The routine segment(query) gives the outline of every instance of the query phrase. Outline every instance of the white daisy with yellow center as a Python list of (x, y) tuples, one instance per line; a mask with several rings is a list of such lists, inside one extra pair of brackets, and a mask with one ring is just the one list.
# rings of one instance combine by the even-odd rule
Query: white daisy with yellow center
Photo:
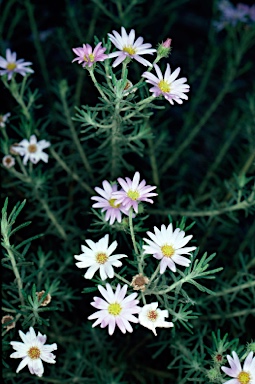
[(27, 68), (33, 63), (29, 62), (26, 62), (22, 59), (17, 60), (17, 56), (15, 52), (12, 53), (10, 49), (6, 49), (6, 58), (0, 56), (0, 69), (0, 76), (7, 75), (8, 80), (10, 80), (15, 73), (19, 73), (20, 75), (25, 76), (29, 73), (33, 73), (34, 72), (31, 68)]
[(115, 61), (113, 62), (112, 66), (115, 67), (125, 60), (127, 58), (134, 59), (136, 60), (145, 66), (152, 66), (152, 64), (147, 60), (141, 57), (141, 55), (148, 54), (153, 54), (157, 50), (152, 48), (151, 49), (152, 45), (148, 43), (144, 44), (143, 43), (144, 38), (140, 37), (135, 41), (135, 31), (132, 29), (128, 35), (124, 27), (121, 27), (121, 35), (114, 30), (112, 34), (108, 33), (109, 38), (111, 42), (115, 45), (118, 51), (109, 54), (108, 57), (111, 58), (117, 57)]
[(152, 302), (154, 303), (144, 305), (142, 308), (141, 312), (139, 314), (139, 323), (153, 332), (155, 336), (157, 335), (156, 331), (156, 327), (167, 328), (173, 327), (175, 325), (171, 322), (169, 322), (165, 321), (165, 317), (169, 316), (167, 310), (162, 310), (158, 308), (158, 302)]
[(12, 358), (21, 358), (22, 360), (19, 365), (16, 371), (17, 373), (21, 370), (27, 365), (31, 374), (34, 374), (40, 377), (43, 375), (44, 369), (42, 362), (43, 361), (51, 364), (55, 364), (55, 360), (56, 356), (50, 352), (57, 350), (57, 344), (55, 343), (50, 345), (45, 343), (47, 339), (46, 335), (42, 335), (39, 331), (37, 337), (33, 327), (30, 327), (28, 332), (25, 334), (21, 331), (18, 332), (23, 342), (10, 341), (10, 343), (16, 351), (9, 356)]
[(223, 383), (225, 384), (229, 383), (234, 384), (254, 384), (255, 382), (255, 357), (253, 357), (253, 352), (250, 352), (246, 358), (244, 362), (243, 369), (242, 367), (239, 359), (235, 351), (234, 352), (233, 350), (232, 355), (233, 356), (227, 355), (227, 359), (230, 365), (230, 368), (225, 366), (221, 367), (222, 371), (232, 378), (232, 379), (225, 382)]
[(89, 247), (82, 245), (80, 249), (84, 252), (79, 255), (74, 255), (74, 258), (80, 261), (75, 265), (79, 268), (88, 268), (88, 269), (84, 276), (87, 279), (92, 279), (95, 273), (99, 270), (100, 276), (102, 280), (105, 280), (107, 277), (112, 278), (114, 277), (114, 271), (113, 267), (121, 267), (122, 263), (119, 259), (128, 256), (124, 254), (120, 254), (112, 255), (117, 247), (117, 241), (115, 241), (108, 247), (109, 239), (109, 233), (101, 239), (96, 243), (89, 239), (85, 240)]
[(178, 228), (173, 231), (173, 226), (171, 222), (168, 226), (162, 225), (160, 230), (156, 227), (154, 227), (154, 233), (148, 231), (147, 234), (151, 239), (143, 239), (147, 244), (142, 246), (145, 254), (152, 254), (156, 259), (161, 260), (160, 265), (160, 273), (163, 274), (168, 266), (173, 272), (176, 272), (176, 264), (184, 266), (189, 266), (191, 261), (187, 258), (180, 255), (186, 254), (190, 255), (190, 252), (195, 250), (197, 247), (184, 247), (189, 241), (193, 236), (191, 235), (185, 237), (185, 232)]
[(33, 164), (37, 163), (41, 160), (47, 163), (48, 161), (48, 154), (46, 154), (43, 150), (51, 145), (49, 141), (43, 140), (37, 141), (36, 135), (32, 135), (29, 140), (25, 139), (16, 145), (13, 146), (13, 150), (21, 156), (24, 156), (23, 161), (24, 165), (26, 165), (29, 159)]
[(133, 331), (133, 329), (129, 322), (138, 323), (138, 318), (133, 315), (140, 312), (141, 308), (136, 305), (140, 302), (136, 298), (138, 293), (133, 293), (127, 296), (126, 295), (128, 286), (127, 284), (122, 287), (118, 283), (115, 293), (109, 283), (107, 283), (105, 288), (99, 285), (98, 288), (104, 299), (98, 297), (94, 297), (94, 301), (90, 304), (99, 310), (93, 314), (88, 317), (89, 320), (97, 320), (93, 323), (92, 328), (100, 324), (101, 328), (108, 327), (108, 331), (111, 336), (113, 334), (116, 326), (120, 329), (122, 333), (131, 332)]
[(164, 96), (166, 100), (167, 100), (173, 105), (175, 100), (179, 104), (183, 104), (183, 99), (186, 100), (188, 99), (187, 92), (189, 92), (190, 86), (186, 83), (187, 79), (185, 77), (177, 79), (180, 72), (180, 68), (178, 68), (173, 72), (171, 74), (171, 69), (168, 63), (164, 76), (157, 64), (154, 64), (154, 68), (156, 72), (157, 76), (156, 76), (150, 72), (143, 72), (142, 77), (146, 78), (146, 82), (154, 86), (150, 89), (154, 97)]

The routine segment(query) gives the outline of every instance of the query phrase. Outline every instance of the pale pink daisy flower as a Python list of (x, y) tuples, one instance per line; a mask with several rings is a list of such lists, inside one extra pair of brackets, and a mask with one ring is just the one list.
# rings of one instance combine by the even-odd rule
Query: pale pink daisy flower
[(106, 221), (108, 221), (111, 226), (115, 221), (116, 220), (120, 223), (122, 219), (122, 213), (123, 213), (128, 216), (128, 210), (121, 204), (116, 204), (116, 198), (113, 197), (113, 193), (117, 191), (117, 185), (115, 184), (111, 185), (108, 181), (104, 180), (102, 184), (103, 184), (103, 189), (96, 187), (95, 190), (98, 194), (102, 196), (102, 197), (97, 196), (93, 196), (91, 199), (96, 201), (98, 201), (91, 206), (94, 208), (102, 208), (102, 212), (106, 211), (105, 218)]
[(105, 288), (99, 285), (98, 288), (105, 300), (98, 297), (94, 297), (94, 301), (90, 305), (100, 310), (93, 314), (88, 317), (89, 320), (98, 319), (93, 323), (92, 328), (100, 324), (101, 329), (108, 326), (108, 331), (111, 336), (113, 334), (116, 326), (116, 324), (121, 331), (125, 335), (126, 331), (133, 332), (133, 329), (129, 322), (137, 323), (139, 322), (137, 317), (133, 315), (140, 312), (141, 308), (138, 306), (139, 300), (135, 300), (137, 293), (133, 293), (125, 297), (128, 288), (127, 284), (122, 287), (118, 284), (115, 292), (113, 292), (112, 287), (107, 283)]
[(173, 272), (176, 272), (176, 264), (182, 265), (187, 267), (192, 262), (187, 258), (180, 255), (186, 254), (190, 255), (190, 252), (196, 249), (194, 246), (190, 247), (184, 247), (189, 241), (193, 236), (191, 235), (185, 237), (185, 232), (179, 228), (177, 228), (173, 231), (172, 222), (168, 226), (162, 225), (160, 230), (156, 227), (154, 227), (155, 234), (151, 232), (147, 232), (147, 235), (152, 239), (142, 239), (149, 245), (143, 245), (143, 249), (145, 254), (152, 254), (156, 259), (161, 260), (160, 265), (160, 273), (163, 274), (168, 266)]
[(4, 128), (6, 124), (5, 124), (8, 120), (8, 119), (11, 114), (12, 113), (7, 113), (4, 115), (0, 115), (0, 127), (3, 128)]
[(144, 305), (141, 310), (139, 314), (139, 320), (140, 324), (149, 329), (153, 332), (155, 336), (157, 335), (156, 331), (156, 327), (167, 328), (169, 328), (174, 326), (172, 322), (169, 322), (165, 321), (165, 317), (169, 316), (167, 310), (162, 310), (158, 308), (158, 302), (152, 302), (154, 303)]
[(127, 257), (127, 255), (123, 254), (119, 254), (111, 255), (117, 247), (117, 241), (114, 241), (109, 247), (109, 235), (107, 234), (101, 239), (96, 243), (89, 239), (85, 240), (89, 247), (81, 245), (81, 249), (83, 253), (79, 255), (74, 255), (74, 258), (80, 261), (75, 265), (79, 268), (88, 268), (88, 269), (84, 276), (87, 279), (92, 279), (96, 271), (99, 269), (101, 279), (104, 280), (108, 277), (113, 279), (114, 273), (113, 266), (118, 267), (122, 266), (122, 262), (119, 261), (120, 258)]
[(145, 180), (140, 181), (140, 173), (136, 172), (132, 180), (126, 176), (125, 181), (122, 177), (117, 179), (123, 190), (119, 191), (113, 193), (113, 196), (116, 200), (116, 204), (122, 204), (128, 211), (132, 206), (137, 214), (138, 212), (138, 203), (142, 201), (153, 203), (153, 200), (149, 198), (159, 194), (150, 192), (156, 188), (156, 186), (147, 185)]
[(121, 26), (121, 36), (117, 31), (112, 31), (113, 34), (108, 33), (109, 39), (119, 50), (115, 52), (109, 54), (108, 57), (111, 58), (117, 57), (117, 59), (113, 62), (112, 66), (115, 67), (125, 60), (128, 56), (129, 57), (136, 60), (145, 66), (153, 66), (150, 62), (139, 56), (146, 54), (153, 54), (157, 50), (152, 48), (151, 49), (152, 45), (148, 43), (144, 44), (143, 43), (144, 38), (140, 37), (135, 41), (135, 32), (133, 28), (128, 35), (125, 28)]
[(95, 63), (98, 61), (103, 61), (108, 58), (108, 55), (104, 54), (104, 53), (106, 49), (105, 47), (101, 47), (102, 42), (99, 42), (94, 49), (93, 51), (92, 48), (89, 44), (83, 44), (83, 47), (79, 47), (75, 48), (72, 49), (74, 53), (78, 56), (72, 62), (78, 61), (78, 64), (82, 64), (83, 67), (87, 67), (86, 66), (90, 67)]
[(0, 68), (4, 68), (0, 71), (0, 75), (3, 76), (3, 75), (8, 74), (8, 79), (9, 81), (12, 77), (14, 73), (18, 73), (24, 76), (28, 73), (33, 73), (34, 71), (30, 68), (27, 67), (33, 63), (29, 62), (26, 62), (22, 59), (16, 60), (17, 55), (14, 51), (12, 54), (10, 49), (6, 49), (6, 60), (4, 57), (0, 56)]
[(186, 84), (187, 78), (183, 77), (178, 79), (177, 78), (180, 72), (180, 68), (179, 66), (172, 74), (171, 71), (169, 63), (163, 77), (163, 75), (158, 65), (154, 64), (155, 69), (158, 77), (153, 74), (149, 72), (144, 72), (141, 76), (147, 79), (146, 82), (153, 85), (153, 87), (149, 89), (153, 94), (154, 97), (158, 97), (162, 95), (173, 105), (175, 100), (179, 104), (183, 103), (183, 99), (187, 100), (188, 96), (184, 93), (189, 92), (190, 86)]
[(51, 364), (55, 364), (57, 362), (55, 360), (56, 356), (50, 352), (57, 350), (57, 344), (55, 343), (50, 345), (45, 343), (47, 339), (47, 335), (42, 335), (39, 331), (37, 337), (33, 327), (30, 327), (28, 332), (25, 334), (21, 331), (18, 332), (23, 342), (10, 341), (10, 343), (16, 351), (9, 356), (12, 358), (21, 358), (22, 360), (19, 365), (16, 371), (17, 373), (21, 370), (27, 365), (31, 374), (34, 374), (40, 377), (43, 375), (44, 371), (42, 360), (46, 362)]
[(3, 157), (2, 162), (3, 166), (7, 168), (10, 168), (14, 166), (15, 165), (15, 161), (14, 157), (10, 155), (7, 155)]
[(47, 148), (51, 145), (49, 141), (43, 140), (37, 141), (36, 135), (32, 135), (29, 140), (29, 142), (26, 138), (16, 145), (13, 145), (12, 148), (16, 153), (20, 154), (20, 156), (24, 156), (23, 161), (24, 165), (26, 165), (29, 159), (32, 163), (36, 164), (41, 160), (47, 163), (48, 161), (48, 154), (47, 154), (43, 151), (43, 149)]
[(227, 355), (227, 358), (230, 365), (230, 368), (225, 366), (221, 367), (222, 371), (233, 378), (223, 383), (224, 384), (255, 384), (255, 357), (253, 357), (253, 352), (250, 352), (246, 358), (244, 362), (243, 369), (242, 369), (239, 358), (238, 357), (235, 351), (232, 352), (233, 358), (229, 355)]

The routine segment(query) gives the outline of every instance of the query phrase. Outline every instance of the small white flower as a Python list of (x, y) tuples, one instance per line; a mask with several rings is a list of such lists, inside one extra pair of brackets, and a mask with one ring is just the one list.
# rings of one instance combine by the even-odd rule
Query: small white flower
[(19, 365), (16, 371), (17, 373), (21, 370), (27, 365), (31, 374), (34, 374), (40, 377), (43, 375), (44, 369), (42, 362), (42, 360), (46, 362), (51, 364), (55, 364), (57, 362), (55, 360), (56, 356), (50, 352), (57, 350), (57, 344), (55, 343), (50, 345), (45, 343), (47, 339), (46, 335), (42, 335), (39, 331), (37, 337), (33, 327), (30, 327), (28, 332), (25, 334), (21, 331), (18, 332), (23, 342), (10, 341), (10, 343), (16, 351), (9, 356), (12, 358), (21, 358), (22, 360)]
[(235, 351), (232, 352), (233, 358), (229, 355), (227, 355), (227, 358), (230, 365), (230, 369), (229, 367), (221, 367), (222, 371), (228, 375), (229, 376), (234, 378), (223, 383), (225, 384), (255, 384), (255, 357), (253, 357), (253, 352), (250, 352), (246, 358), (244, 362), (243, 369), (242, 369), (239, 358), (238, 357)]
[(186, 83), (187, 79), (186, 77), (181, 78), (177, 79), (180, 72), (179, 66), (175, 71), (171, 73), (170, 65), (168, 63), (164, 76), (163, 75), (158, 65), (154, 64), (155, 69), (158, 77), (153, 74), (149, 72), (144, 72), (141, 76), (147, 79), (146, 82), (151, 84), (154, 86), (150, 90), (153, 94), (154, 97), (159, 97), (157, 96), (163, 95), (167, 101), (168, 101), (173, 105), (175, 100), (179, 104), (183, 103), (183, 99), (187, 100), (188, 96), (185, 93), (189, 92), (190, 86)]
[(14, 157), (10, 155), (7, 155), (3, 157), (2, 162), (3, 166), (7, 168), (10, 168), (14, 166), (15, 165), (15, 161)]
[(117, 241), (114, 241), (108, 248), (109, 238), (108, 234), (101, 239), (96, 243), (91, 240), (85, 240), (89, 247), (82, 245), (80, 249), (84, 252), (79, 255), (74, 255), (74, 258), (80, 261), (75, 265), (79, 268), (88, 268), (88, 269), (84, 276), (87, 279), (92, 279), (96, 271), (99, 269), (101, 279), (104, 280), (108, 277), (113, 279), (114, 273), (113, 266), (118, 267), (122, 266), (122, 262), (118, 259), (128, 256), (124, 254), (120, 254), (112, 255), (117, 246)]
[(16, 60), (16, 56), (17, 56), (15, 52), (11, 53), (11, 49), (7, 49), (6, 52), (6, 60), (4, 57), (0, 56), (0, 68), (4, 68), (0, 71), (0, 75), (2, 76), (6, 74), (8, 74), (8, 79), (9, 81), (12, 77), (14, 73), (18, 73), (24, 76), (28, 73), (33, 73), (34, 71), (30, 68), (26, 67), (32, 64), (31, 62), (26, 62), (22, 59)]
[(155, 336), (157, 335), (156, 331), (156, 327), (167, 328), (173, 327), (175, 325), (171, 322), (169, 322), (165, 321), (165, 317), (169, 316), (167, 310), (162, 310), (158, 308), (158, 302), (154, 302), (150, 304), (148, 304), (143, 306), (141, 311), (139, 314), (139, 320), (140, 324), (149, 329), (153, 332)]
[(0, 127), (3, 128), (4, 128), (6, 124), (4, 123), (6, 123), (8, 119), (11, 114), (12, 113), (7, 113), (4, 115), (0, 115)]
[(145, 66), (149, 66), (153, 65), (148, 61), (140, 56), (146, 54), (153, 54), (157, 50), (152, 48), (151, 49), (152, 45), (148, 43), (144, 44), (143, 43), (144, 38), (140, 37), (135, 41), (135, 32), (133, 28), (128, 35), (124, 27), (121, 27), (121, 35), (117, 32), (114, 29), (113, 34), (108, 33), (110, 40), (119, 50), (115, 52), (108, 54), (108, 58), (118, 57), (111, 66), (115, 67), (125, 60), (128, 57), (132, 58), (136, 60)]
[(51, 145), (49, 141), (43, 140), (37, 141), (36, 135), (32, 135), (29, 140), (25, 139), (13, 147), (14, 151), (22, 156), (24, 156), (23, 161), (24, 165), (26, 165), (29, 159), (32, 163), (36, 164), (41, 160), (47, 163), (48, 161), (48, 154), (47, 154), (42, 150), (46, 148), (47, 148)]
[(193, 236), (191, 235), (185, 237), (185, 232), (178, 228), (174, 230), (171, 222), (166, 229), (166, 225), (162, 225), (160, 230), (156, 227), (154, 227), (155, 234), (151, 232), (147, 232), (147, 235), (152, 239), (142, 239), (150, 245), (143, 245), (144, 253), (147, 254), (151, 254), (157, 259), (161, 260), (160, 265), (160, 273), (163, 274), (168, 266), (173, 272), (176, 272), (176, 264), (184, 266), (189, 266), (191, 261), (187, 258), (180, 255), (185, 254), (190, 255), (190, 251), (196, 250), (196, 247), (184, 247)]

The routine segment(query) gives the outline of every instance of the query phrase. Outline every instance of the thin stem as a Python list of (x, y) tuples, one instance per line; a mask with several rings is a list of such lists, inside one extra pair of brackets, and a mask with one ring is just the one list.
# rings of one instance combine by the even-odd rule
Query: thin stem
[[(222, 214), (238, 210), (245, 209), (251, 207), (255, 205), (255, 201), (250, 200), (252, 201), (248, 202), (249, 198), (248, 199), (234, 205), (227, 207), (219, 209), (200, 211), (196, 211), (174, 210), (148, 210), (149, 213), (157, 215), (179, 215), (189, 217), (196, 217), (213, 216), (222, 215)], [(252, 198), (252, 193), (250, 197)]]
[(32, 33), (34, 41), (34, 43), (41, 68), (42, 73), (45, 83), (47, 91), (51, 98), (50, 85), (50, 80), (49, 75), (43, 50), (41, 43), (37, 26), (36, 21), (34, 16), (33, 7), (29, 0), (26, 0), (25, 4), (27, 9), (29, 20), (30, 26)]
[(129, 211), (129, 225), (131, 237), (134, 248), (136, 255), (138, 255), (138, 251), (135, 239), (135, 237), (133, 225), (133, 220), (132, 215), (133, 217), (133, 211), (132, 206)]
[(89, 174), (93, 181), (93, 175), (92, 170), (89, 163), (86, 155), (81, 145), (77, 134), (75, 128), (74, 124), (71, 118), (70, 112), (66, 99), (66, 94), (63, 90), (61, 93), (61, 98), (65, 116), (66, 116), (68, 126), (69, 126), (73, 140), (77, 148), (84, 165), (85, 168)]
[(118, 279), (122, 281), (126, 284), (130, 285), (130, 282), (118, 274), (114, 272), (114, 276), (118, 278)]
[(68, 166), (57, 153), (53, 148), (50, 148), (50, 152), (52, 155), (63, 169), (76, 181), (88, 192), (92, 195), (94, 194), (94, 192), (92, 188), (86, 183), (82, 181), (78, 175), (68, 167)]
[(149, 281), (148, 288), (154, 280), (157, 275), (158, 275), (160, 268), (160, 263), (159, 263), (156, 269), (153, 274), (149, 280)]
[(98, 90), (103, 99), (108, 103), (109, 101), (108, 99), (100, 87), (99, 84), (96, 79), (94, 74), (93, 69), (90, 69), (89, 72), (91, 77), (94, 84)]
[(208, 296), (204, 299), (207, 300), (214, 299), (215, 297), (224, 296), (237, 291), (241, 291), (247, 288), (251, 288), (251, 287), (255, 286), (255, 281), (251, 281), (247, 283), (246, 283), (233, 287), (217, 292), (210, 296)]
[(244, 316), (252, 314), (255, 314), (255, 308), (251, 308), (253, 309), (246, 309), (234, 312), (233, 312), (226, 314), (213, 314), (209, 316), (201, 316), (200, 318), (201, 320), (210, 319), (216, 320), (217, 319), (224, 319), (228, 318)]

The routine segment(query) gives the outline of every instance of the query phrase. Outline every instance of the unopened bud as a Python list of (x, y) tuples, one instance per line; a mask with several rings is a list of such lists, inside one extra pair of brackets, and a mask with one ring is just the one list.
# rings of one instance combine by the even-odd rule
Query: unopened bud
[(168, 38), (167, 37), (166, 41), (165, 41), (160, 44), (159, 45), (157, 51), (157, 56), (161, 58), (166, 57), (168, 57), (171, 51), (171, 45), (172, 39)]

